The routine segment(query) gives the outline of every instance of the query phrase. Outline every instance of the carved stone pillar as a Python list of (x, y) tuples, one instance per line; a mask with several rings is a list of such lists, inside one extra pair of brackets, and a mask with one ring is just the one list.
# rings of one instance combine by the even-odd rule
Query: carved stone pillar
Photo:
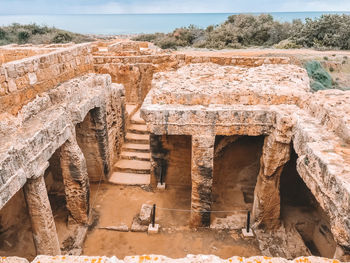
[(210, 226), (210, 214), (212, 202), (213, 167), (214, 161), (214, 151), (215, 135), (202, 136), (198, 135), (192, 135), (192, 158), (191, 171), (192, 185), (191, 208), (191, 219), (190, 223), (192, 227), (203, 227)]
[(28, 179), (28, 180), (24, 187), (24, 192), (29, 213), (31, 220), (32, 225), (33, 237), (36, 249), (37, 254), (52, 255), (52, 256), (61, 254), (60, 247), (55, 224), (45, 184), (44, 178), (45, 177), (41, 176), (35, 179)]
[(260, 161), (260, 169), (257, 182), (254, 193), (253, 216), (256, 225), (270, 229), (276, 228), (280, 226), (280, 176), (284, 166), (290, 160), (290, 150), (291, 146), (289, 141), (280, 140), (276, 133), (273, 133), (265, 138), (262, 155)]
[(73, 219), (78, 223), (83, 224), (87, 224), (90, 210), (89, 204), (89, 198), (90, 192), (88, 175), (86, 161), (84, 156), (76, 141), (75, 135), (73, 135), (62, 145), (60, 154), (61, 158), (61, 165), (63, 181), (65, 186), (65, 192), (67, 207)]

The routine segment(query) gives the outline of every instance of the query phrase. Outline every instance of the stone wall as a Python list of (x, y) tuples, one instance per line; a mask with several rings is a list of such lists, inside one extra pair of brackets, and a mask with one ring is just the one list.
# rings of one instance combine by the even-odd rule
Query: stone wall
[(44, 54), (54, 51), (56, 49), (50, 48), (37, 48), (33, 47), (25, 48), (17, 48), (14, 46), (6, 46), (0, 48), (0, 65), (11, 61), (18, 60), (29, 57), (37, 55)]
[(125, 95), (127, 103), (137, 104), (141, 104), (151, 87), (152, 78), (154, 69), (152, 64), (148, 63), (127, 64), (121, 63), (112, 63), (107, 65), (97, 66), (95, 64), (95, 72), (102, 74), (109, 74), (112, 78), (112, 82), (117, 83), (121, 83), (125, 88)]
[(252, 67), (257, 67), (262, 65), (275, 64), (280, 64), (278, 65), (286, 64), (290, 64), (290, 59), (286, 57), (235, 57), (229, 56), (231, 57), (217, 56), (214, 55), (210, 56), (195, 56), (185, 55), (184, 60), (186, 64), (199, 63), (214, 63), (223, 66), (229, 66)]
[[(107, 143), (105, 152), (101, 155), (105, 163), (111, 166), (113, 162), (111, 158), (116, 157), (114, 152), (118, 152), (120, 145), (117, 139), (123, 137), (123, 117), (121, 108), (123, 108), (123, 86), (111, 85), (110, 76), (90, 74), (62, 84), (37, 98), (22, 108), (17, 117), (10, 115), (0, 122), (1, 145), (0, 154), (0, 174), (1, 178), (0, 197), (0, 208), (26, 183), (28, 178), (35, 178), (43, 174), (48, 166), (48, 161), (57, 149), (75, 133), (75, 125), (82, 122), (90, 110), (98, 108), (105, 112), (99, 118), (105, 118), (106, 127), (99, 129)], [(106, 113), (107, 109), (116, 120), (106, 120)], [(112, 157), (108, 154), (111, 150)]]
[(25, 58), (24, 59), (10, 62), (0, 65), (0, 113), (7, 112), (15, 115), (26, 104), (35, 98), (36, 95), (48, 90), (61, 83), (80, 75), (93, 71), (92, 62), (92, 56), (90, 52), (90, 44), (81, 44), (71, 47), (65, 48), (46, 54)]

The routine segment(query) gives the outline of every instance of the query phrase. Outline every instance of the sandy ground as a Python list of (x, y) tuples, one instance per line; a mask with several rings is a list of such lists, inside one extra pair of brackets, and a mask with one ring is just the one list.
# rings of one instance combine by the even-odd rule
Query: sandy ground
[[(153, 192), (144, 190), (139, 187), (125, 186), (119, 186), (107, 184), (102, 184), (98, 192), (97, 198), (95, 198), (98, 185), (92, 185), (91, 199), (95, 209), (100, 216), (97, 224), (93, 230), (89, 232), (84, 245), (83, 255), (104, 255), (109, 256), (116, 255), (119, 259), (129, 255), (152, 254), (160, 254), (175, 258), (185, 257), (188, 254), (214, 254), (223, 258), (227, 258), (235, 255), (240, 256), (252, 256), (261, 254), (256, 240), (248, 240), (242, 239), (239, 233), (235, 231), (217, 231), (206, 229), (201, 229), (197, 231), (190, 230), (188, 226), (190, 213), (186, 212), (171, 211), (161, 210), (161, 208), (168, 208), (189, 209), (190, 205), (190, 187), (170, 187), (165, 191), (157, 191)], [(117, 226), (125, 222), (130, 228), (133, 217), (137, 215), (143, 203), (151, 204), (156, 203), (159, 208), (157, 211), (156, 221), (161, 225), (162, 229), (160, 233), (156, 235), (148, 235), (147, 233), (119, 232), (111, 230), (99, 229), (100, 227), (113, 226)]]

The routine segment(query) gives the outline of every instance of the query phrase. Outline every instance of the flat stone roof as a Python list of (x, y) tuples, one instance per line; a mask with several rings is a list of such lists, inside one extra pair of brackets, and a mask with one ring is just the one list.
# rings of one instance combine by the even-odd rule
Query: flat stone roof
[(222, 66), (212, 63), (203, 63), (199, 64), (191, 64), (181, 67), (177, 71), (161, 72), (154, 75), (153, 83), (152, 104), (167, 104), (200, 105), (218, 104), (229, 105), (235, 104), (252, 105), (267, 105), (294, 104), (298, 102), (300, 96), (309, 92), (309, 78), (305, 69), (292, 64), (266, 64), (256, 67)]

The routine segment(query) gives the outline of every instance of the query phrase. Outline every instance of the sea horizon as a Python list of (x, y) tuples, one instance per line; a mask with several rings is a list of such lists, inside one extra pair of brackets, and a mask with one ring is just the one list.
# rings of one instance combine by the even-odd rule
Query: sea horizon
[(85, 34), (108, 35), (122, 35), (148, 33), (154, 33), (156, 32), (165, 33), (173, 31), (175, 28), (186, 27), (190, 25), (194, 25), (200, 28), (205, 28), (210, 25), (216, 25), (224, 22), (229, 15), (244, 14), (250, 14), (254, 15), (265, 14), (271, 14), (275, 20), (282, 22), (290, 22), (297, 18), (303, 21), (307, 18), (317, 18), (324, 14), (346, 14), (350, 15), (350, 11), (324, 11), (294, 12), (245, 12), (211, 13), (132, 13), (128, 14), (124, 13), (116, 14), (30, 14), (26, 15), (22, 14), (0, 14), (0, 26), (5, 26), (13, 23), (26, 24), (34, 23), (41, 25), (52, 26), (77, 33)]

